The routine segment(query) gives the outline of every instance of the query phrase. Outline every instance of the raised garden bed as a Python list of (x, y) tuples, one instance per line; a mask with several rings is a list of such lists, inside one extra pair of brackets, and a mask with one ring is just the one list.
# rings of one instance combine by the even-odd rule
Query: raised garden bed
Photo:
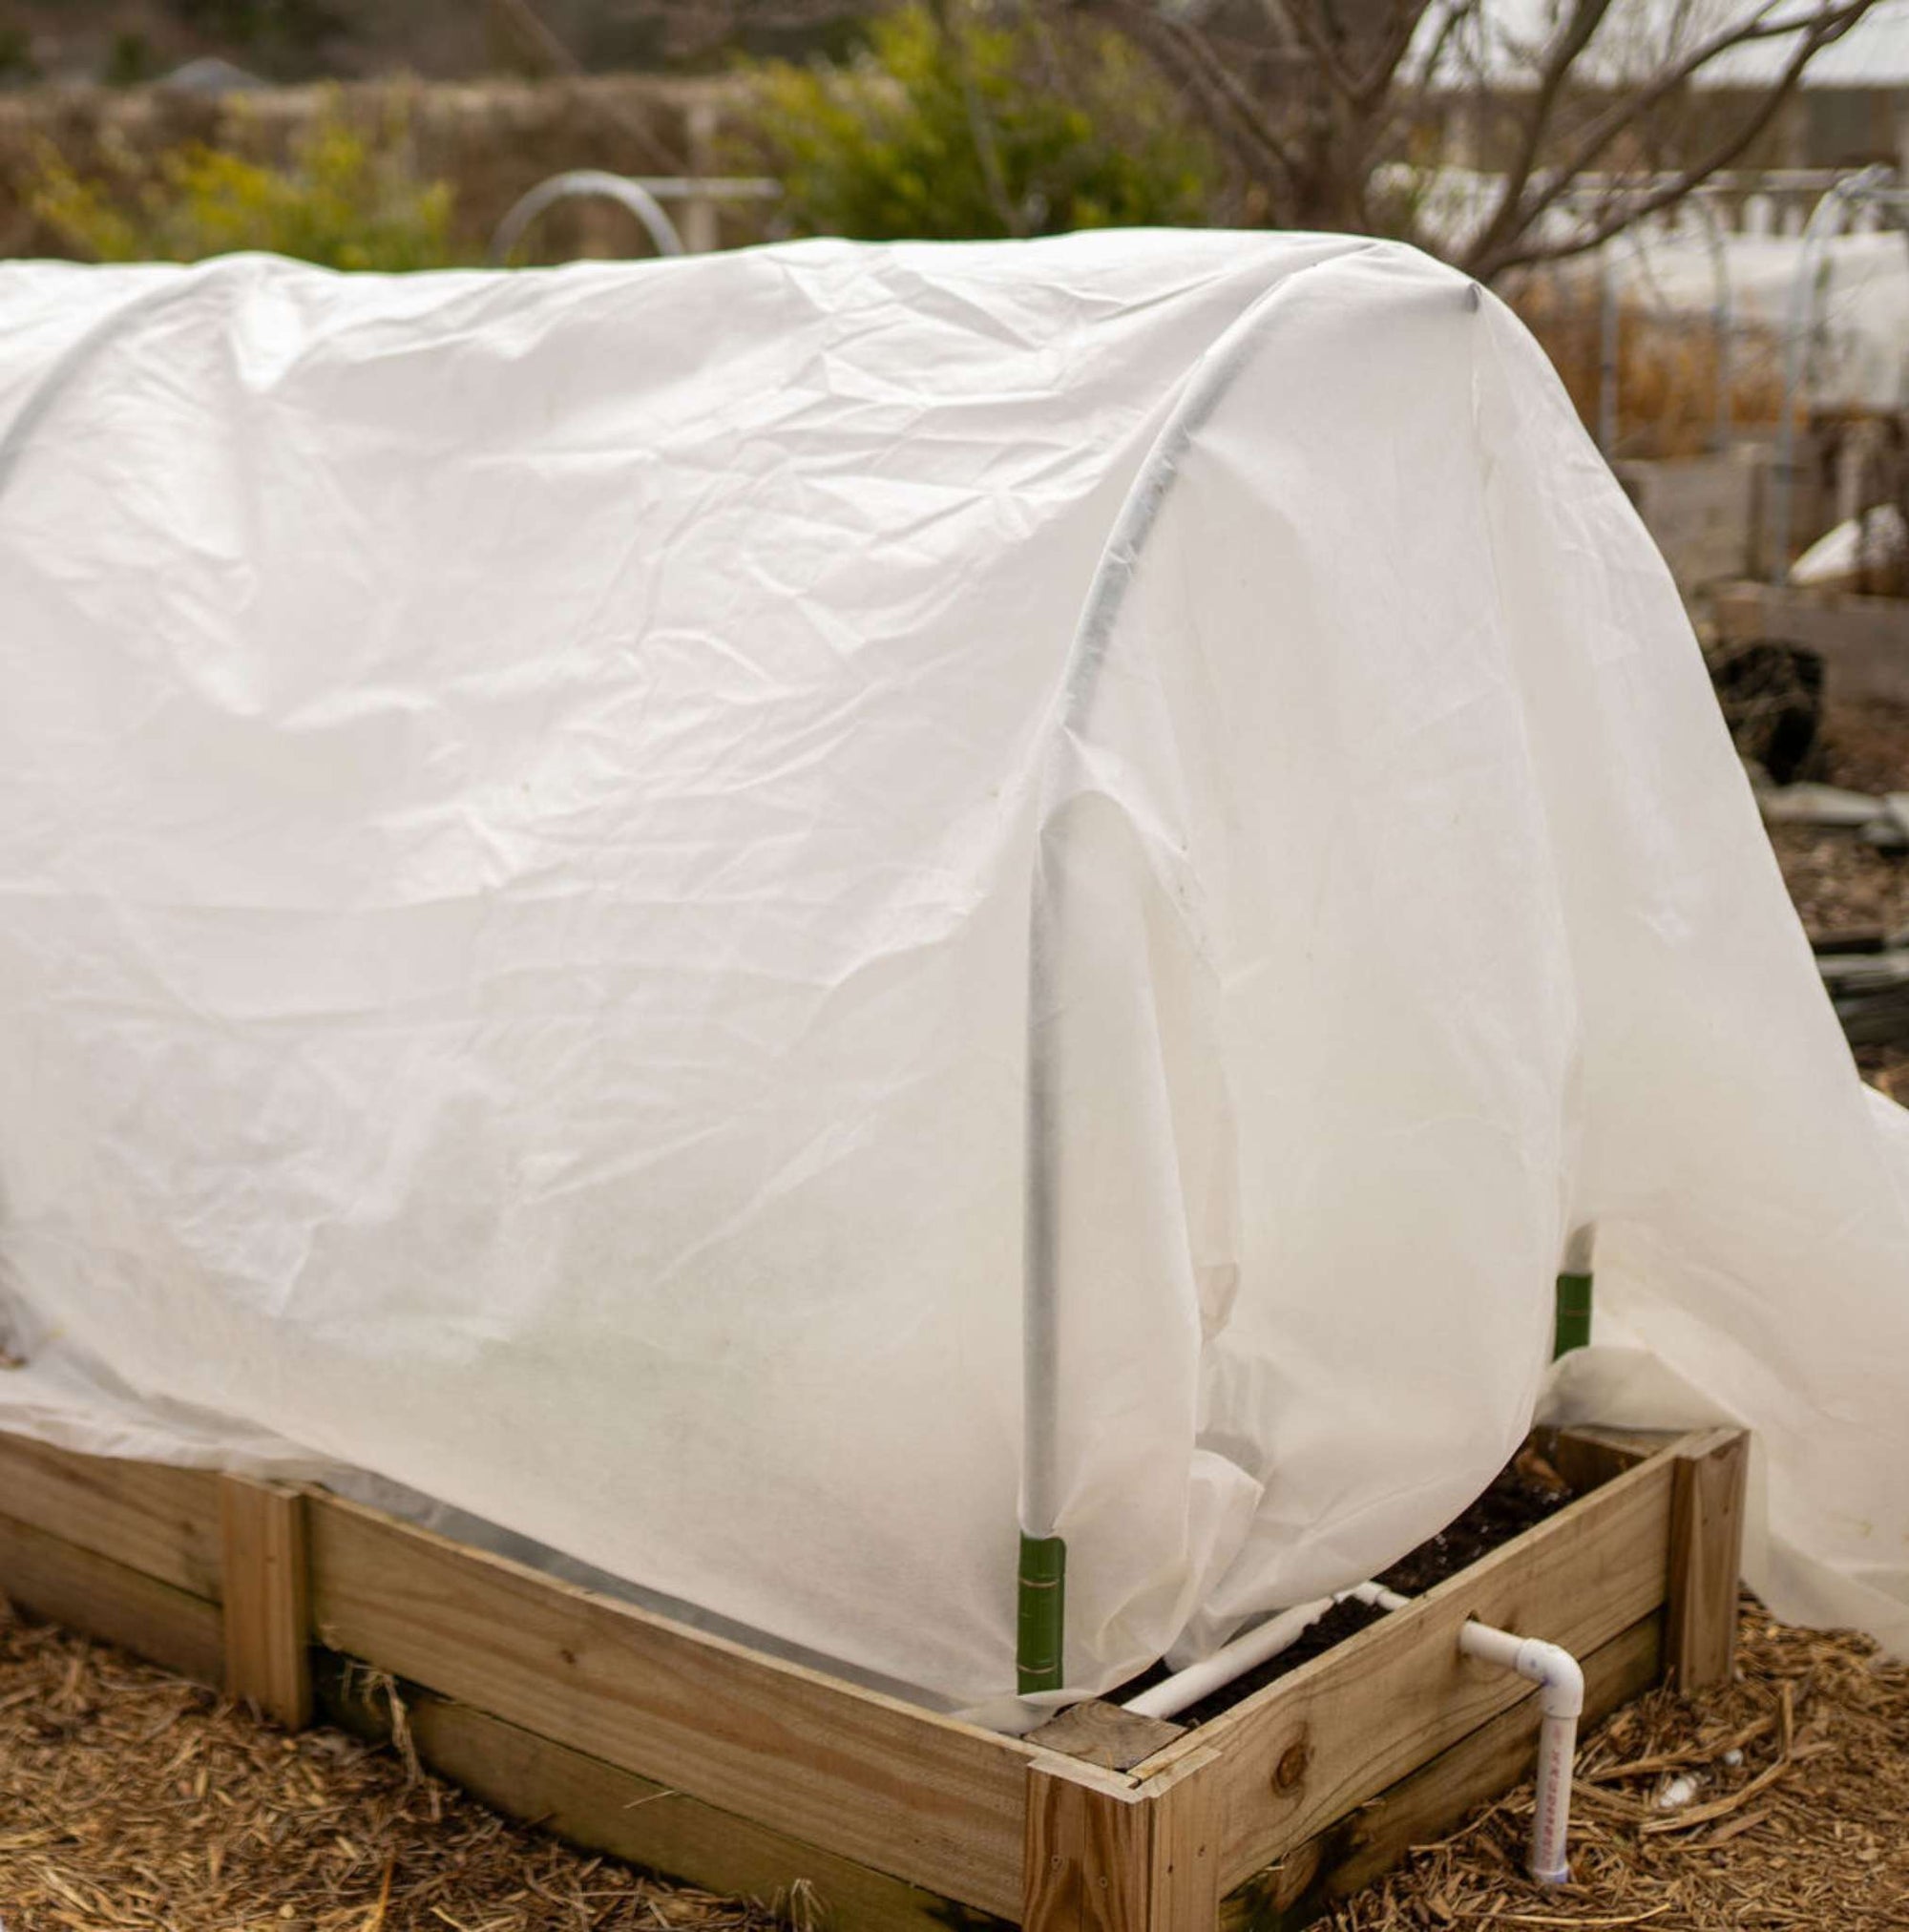
[(1667, 1676), (1691, 1689), (1730, 1670), (1747, 1441), (1737, 1431), (1656, 1439), (1571, 1431), (1538, 1443), (1579, 1498), (1385, 1617), (1187, 1729), (1088, 1705), (1030, 1741), (1002, 1737), (682, 1627), (321, 1492), (73, 1454), (0, 1436), (0, 1586), (16, 1603), (248, 1698), (292, 1726), (321, 1711), (359, 1726), (390, 1724), (395, 1700), (420, 1757), (496, 1806), (592, 1846), (724, 1892), (804, 1897), (819, 1925), (877, 1927), (1011, 1925), (1124, 1932), (1296, 1926), (1526, 1773), (1538, 1723), (1529, 1685), (1461, 1658), (1456, 1634), (1468, 1616), (1565, 1645), (1584, 1662), (1590, 1717)]
[(1878, 700), (1894, 704), (1909, 704), (1909, 599), (1814, 592), (1806, 589), (1743, 582), (1719, 588), (1712, 602), (1713, 619), (1720, 641), (1774, 640), (1803, 647), (1822, 659), (1825, 695), (1834, 702), (1859, 704)]

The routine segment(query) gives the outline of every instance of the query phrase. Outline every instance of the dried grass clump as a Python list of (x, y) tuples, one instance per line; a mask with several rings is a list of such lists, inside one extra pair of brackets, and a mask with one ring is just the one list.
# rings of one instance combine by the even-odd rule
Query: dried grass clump
[[(1626, 300), (1619, 312), (1617, 346), (1618, 455), (1656, 458), (1692, 456), (1713, 449), (1717, 430), (1720, 344), (1710, 319), (1661, 313), (1647, 304)], [(1582, 277), (1571, 281), (1534, 280), (1513, 293), (1511, 304), (1549, 355), (1584, 422), (1595, 430), (1599, 420), (1604, 326), (1601, 294), (1594, 283)], [(1733, 427), (1773, 429), (1782, 412), (1783, 380), (1779, 340), (1774, 330), (1738, 326), (1730, 344), (1731, 419)]]
[(409, 1770), (399, 1756), (324, 1729), (290, 1738), (210, 1692), (106, 1647), (11, 1615), (0, 1598), (0, 1920), (14, 1932), (514, 1932), (693, 1928), (698, 1932), (753, 1932), (781, 1922), (770, 1910), (663, 1883), (498, 1817), (449, 1787)]
[[(1786, 1628), (1747, 1598), (1741, 1609), (1738, 1681), (1693, 1699), (1657, 1690), (1618, 1712), (1583, 1741), (1576, 1772), (1569, 1887), (1537, 1888), (1522, 1876), (1533, 1793), (1523, 1785), (1440, 1843), (1416, 1849), (1406, 1866), (1348, 1902), (1332, 1921), (1335, 1932), (1386, 1932), (1461, 1925), (1650, 1927), (1653, 1932), (1748, 1932), (1748, 1928), (1796, 1928), (1810, 1932), (1901, 1932), (1909, 1923), (1909, 1668), (1881, 1660), (1866, 1637)], [(1659, 1801), (1680, 1776), (1696, 1784), (1689, 1801), (1667, 1811)]]

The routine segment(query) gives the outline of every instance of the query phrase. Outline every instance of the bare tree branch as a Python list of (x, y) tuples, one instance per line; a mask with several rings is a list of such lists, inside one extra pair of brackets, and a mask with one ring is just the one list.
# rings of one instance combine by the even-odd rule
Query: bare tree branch
[(1146, 0), (1104, 0), (1096, 10), (1116, 18), (1124, 32), (1161, 65), (1189, 83), (1209, 110), (1218, 114), (1250, 151), (1271, 165), (1289, 182), (1297, 176), (1297, 159), (1237, 77), (1218, 55), (1206, 36), (1189, 23), (1165, 17)]
[(1314, 0), (1261, 0), (1263, 10), (1275, 22), (1286, 25), (1295, 39), (1304, 45), (1333, 90), (1348, 99), (1356, 92), (1356, 76), (1340, 61), (1337, 50), (1314, 8)]
[[(1576, 145), (1550, 176), (1559, 186), (1587, 171), (1615, 138), (1721, 55), (1742, 46), (1796, 33), (1817, 34), (1801, 50), (1804, 63), (1867, 11), (1874, 0), (1845, 0), (1843, 5), (1825, 7), (1816, 15), (1770, 20), (1775, 0), (1769, 0), (1746, 20), (1715, 35), (1633, 91), (1625, 94), (1582, 132)], [(1556, 199), (1556, 187), (1540, 196), (1525, 214), (1526, 225)], [(1789, 82), (1773, 83), (1787, 93)], [(1800, 78), (1802, 66), (1796, 65), (1794, 77)]]
[[(1394, 92), (1399, 69), (1407, 56), (1435, 0), (1409, 0), (1394, 9), (1394, 21), (1368, 68), (1358, 77), (1352, 96), (1355, 106), (1369, 112)], [(1440, 26), (1434, 46), (1440, 49), (1447, 40), (1452, 24), (1465, 10), (1454, 7)]]
[(1736, 129), (1696, 161), (1661, 185), (1633, 198), (1620, 198), (1609, 213), (1578, 235), (1548, 243), (1532, 242), (1490, 255), (1468, 256), (1466, 267), (1483, 280), (1514, 267), (1563, 260), (1594, 250), (1625, 229), (1682, 200), (1736, 159), (1768, 126), (1799, 81), (1811, 59), (1821, 48), (1841, 37), (1867, 10), (1873, 0), (1849, 0), (1849, 4), (1820, 15), (1822, 24), (1811, 29), (1754, 109)]
[(1563, 84), (1609, 10), (1611, 0), (1574, 0), (1571, 10), (1544, 52), (1534, 95), (1516, 155), (1504, 177), (1499, 202), (1475, 244), (1475, 251), (1483, 256), (1501, 246), (1525, 224), (1520, 219), (1525, 192)]

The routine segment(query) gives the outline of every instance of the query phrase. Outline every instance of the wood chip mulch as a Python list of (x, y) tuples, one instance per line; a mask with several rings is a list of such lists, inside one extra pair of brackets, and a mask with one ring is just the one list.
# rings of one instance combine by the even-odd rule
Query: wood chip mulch
[(1522, 1877), (1533, 1797), (1528, 1783), (1349, 1902), (1331, 1921), (1334, 1932), (1401, 1932), (1451, 1927), (1650, 1927), (1652, 1932), (1752, 1932), (1752, 1928), (1809, 1928), (1807, 1932), (1902, 1932), (1909, 1924), (1909, 1667), (1881, 1659), (1868, 1638), (1781, 1627), (1748, 1598), (1741, 1612), (1737, 1682), (1689, 1699), (1660, 1690), (1625, 1708), (1580, 1741), (1571, 1828), (1572, 1884), (1537, 1888)]
[(508, 1822), (383, 1749), (322, 1729), (290, 1738), (205, 1690), (104, 1646), (14, 1616), (0, 1598), (0, 1922), (7, 1932), (652, 1932), (658, 1927), (715, 1932), (764, 1932), (781, 1922), (772, 1911), (655, 1881), (613, 1860), (571, 1850), (533, 1828)]

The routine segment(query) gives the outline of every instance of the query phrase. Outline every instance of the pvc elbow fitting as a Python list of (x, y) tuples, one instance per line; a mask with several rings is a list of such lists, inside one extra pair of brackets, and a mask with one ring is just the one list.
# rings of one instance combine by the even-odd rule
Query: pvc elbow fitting
[(1460, 1629), (1459, 1648), (1466, 1654), (1509, 1670), (1542, 1687), (1541, 1709), (1545, 1716), (1577, 1718), (1583, 1712), (1584, 1677), (1577, 1659), (1561, 1647), (1539, 1639), (1521, 1637), (1470, 1620)]

